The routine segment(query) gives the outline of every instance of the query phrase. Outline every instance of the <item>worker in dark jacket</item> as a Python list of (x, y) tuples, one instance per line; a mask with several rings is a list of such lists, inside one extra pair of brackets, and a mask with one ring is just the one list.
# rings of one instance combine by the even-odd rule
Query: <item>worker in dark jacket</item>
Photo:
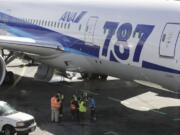
[(78, 105), (78, 103), (74, 95), (71, 99), (70, 104), (70, 111), (72, 116), (72, 120), (74, 120), (77, 113)]
[(61, 103), (61, 107), (59, 109), (59, 118), (61, 121), (63, 116), (64, 102), (64, 94), (62, 94), (59, 90), (57, 94), (58, 98), (58, 99)]
[(55, 96), (51, 97), (51, 121), (54, 122), (59, 122), (59, 108), (61, 107), (61, 103), (58, 98), (58, 96)]
[(89, 103), (90, 113), (90, 117), (92, 121), (95, 121), (96, 119), (96, 102), (94, 98), (92, 97), (94, 96), (90, 96), (89, 99)]

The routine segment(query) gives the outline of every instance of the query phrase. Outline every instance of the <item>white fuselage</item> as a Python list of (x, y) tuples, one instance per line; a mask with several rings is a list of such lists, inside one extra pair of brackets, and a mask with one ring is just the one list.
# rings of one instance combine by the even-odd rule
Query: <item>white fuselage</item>
[(43, 53), (43, 49), (36, 50), (42, 55), (34, 57), (35, 59), (59, 69), (83, 72), (99, 73), (127, 79), (130, 80), (144, 80), (156, 83), (172, 90), (178, 91), (180, 86), (180, 13), (180, 2), (176, 1), (164, 1), (166, 0), (151, 2), (152, 1), (143, 2), (139, 0), (131, 1), (111, 1), (113, 2), (100, 1), (84, 2), (79, 0), (75, 2), (62, 0), (49, 2), (45, 1), (34, 2), (28, 1), (14, 1), (13, 2), (9, 1), (2, 1), (0, 5), (0, 18), (1, 22), (0, 29), (0, 35), (8, 35), (22, 37), (30, 37), (42, 40), (47, 40), (52, 43), (57, 42), (61, 44), (65, 50), (62, 54), (57, 48), (53, 53)]

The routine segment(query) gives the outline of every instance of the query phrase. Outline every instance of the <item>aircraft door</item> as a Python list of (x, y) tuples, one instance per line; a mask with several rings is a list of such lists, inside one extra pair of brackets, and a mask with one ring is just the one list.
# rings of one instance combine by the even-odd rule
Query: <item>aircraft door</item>
[(167, 24), (166, 25), (163, 31), (160, 42), (160, 52), (159, 50), (160, 56), (162, 56), (172, 58), (176, 57), (175, 56), (175, 51), (178, 38), (178, 37), (180, 33), (180, 24), (169, 24), (171, 23)]
[(95, 32), (96, 24), (98, 20), (98, 17), (94, 16), (95, 17), (90, 17), (88, 20), (87, 25), (86, 23), (85, 34), (85, 42), (88, 43), (93, 44), (94, 42), (94, 36)]
[(180, 56), (180, 50), (179, 52), (180, 48), (180, 33), (179, 33), (176, 45), (176, 53), (175, 51), (176, 55), (175, 53), (176, 60), (178, 60), (179, 62)]

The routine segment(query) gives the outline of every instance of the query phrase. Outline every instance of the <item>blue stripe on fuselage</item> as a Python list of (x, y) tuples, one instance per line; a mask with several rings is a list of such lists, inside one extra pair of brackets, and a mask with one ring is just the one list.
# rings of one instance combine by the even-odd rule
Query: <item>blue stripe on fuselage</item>
[[(0, 23), (6, 25), (5, 27), (0, 27), (0, 29), (3, 29), (16, 36), (23, 37), (27, 37), (32, 38), (36, 40), (49, 41), (56, 41), (60, 43), (65, 49), (66, 50), (70, 52), (83, 55), (87, 55), (95, 57), (99, 57), (99, 55), (100, 47), (96, 45), (89, 45), (85, 44), (85, 41), (84, 41), (56, 32), (43, 27), (28, 23), (22, 20), (8, 15), (0, 12)], [(3, 20), (4, 17), (7, 20)]]
[(155, 70), (166, 72), (170, 73), (179, 74), (180, 74), (180, 71), (178, 70), (166, 67), (156, 64), (145, 61), (142, 62), (142, 67), (145, 68)]

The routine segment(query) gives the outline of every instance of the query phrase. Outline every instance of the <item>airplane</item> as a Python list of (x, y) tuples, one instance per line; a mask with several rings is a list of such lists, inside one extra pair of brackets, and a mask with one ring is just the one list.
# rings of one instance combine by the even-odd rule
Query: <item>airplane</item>
[[(108, 76), (112, 76), (128, 80), (141, 80), (146, 81), (160, 85), (173, 91), (180, 91), (180, 15), (180, 2), (176, 0), (127, 0), (78, 0), (0, 0), (0, 48), (9, 50), (11, 55), (7, 57), (10, 58), (17, 56), (24, 55), (40, 63), (36, 78), (48, 80), (52, 77), (54, 69), (64, 72), (69, 71), (78, 72), (85, 76), (99, 76), (104, 79)], [(1, 85), (7, 75), (5, 58), (0, 55), (0, 83)], [(43, 74), (43, 77), (38, 77), (38, 74)]]

